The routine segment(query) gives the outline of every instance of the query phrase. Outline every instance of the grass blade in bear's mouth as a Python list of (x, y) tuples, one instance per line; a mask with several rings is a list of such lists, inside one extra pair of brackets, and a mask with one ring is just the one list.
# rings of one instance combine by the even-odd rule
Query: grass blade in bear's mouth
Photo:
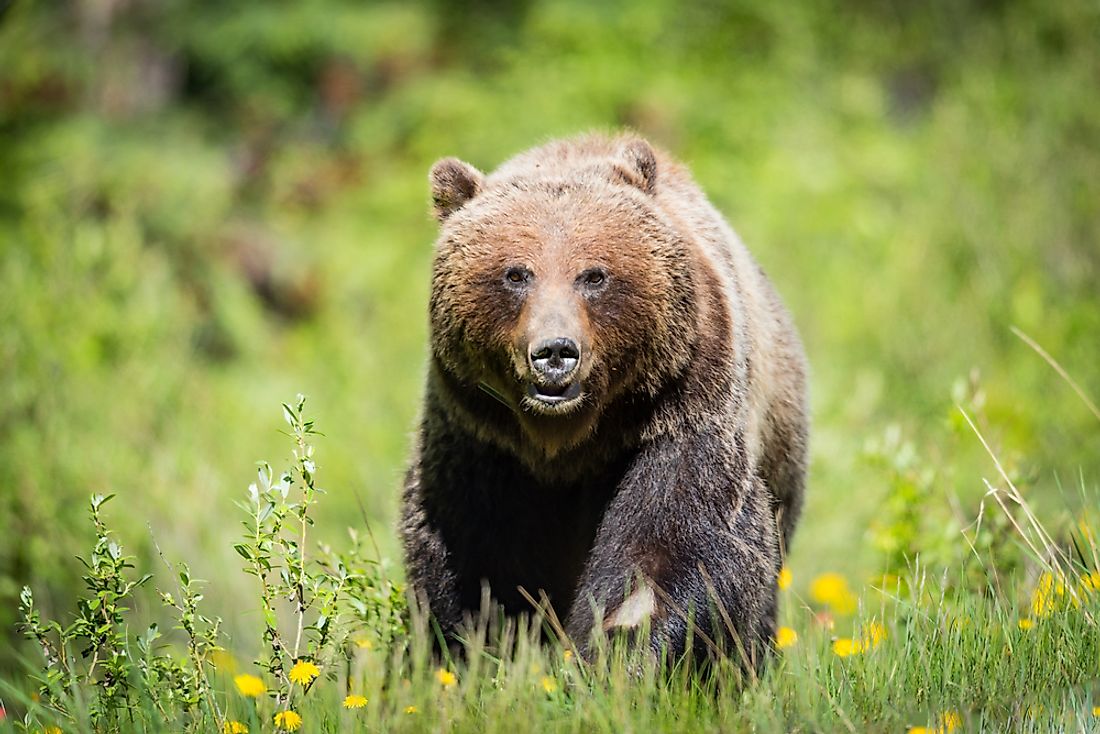
[(506, 407), (512, 410), (512, 406), (496, 389), (484, 382), (479, 382), (477, 387), (494, 399)]
[(531, 383), (528, 387), (528, 396), (543, 403), (552, 404), (566, 402), (580, 396), (582, 386), (580, 382), (574, 382), (563, 385), (539, 385)]

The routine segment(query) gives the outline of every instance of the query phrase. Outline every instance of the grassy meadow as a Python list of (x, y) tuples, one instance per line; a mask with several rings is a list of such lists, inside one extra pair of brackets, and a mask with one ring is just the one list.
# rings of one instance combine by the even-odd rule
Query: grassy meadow
[[(0, 730), (34, 731), (272, 729), (277, 711), (294, 709), (305, 731), (379, 730), (758, 731), (1086, 731), (1100, 726), (1100, 641), (1096, 542), (1100, 457), (1100, 8), (1094, 2), (708, 2), (421, 2), (140, 0), (62, 5), (0, 2), (0, 603)], [(803, 335), (812, 367), (813, 455), (806, 510), (786, 565), (779, 655), (762, 680), (741, 685), (732, 662), (699, 679), (683, 667), (659, 674), (619, 651), (590, 666), (567, 657), (568, 646), (533, 646), (527, 630), (487, 630), (464, 661), (430, 660), (424, 619), (404, 611), (394, 512), (426, 362), (428, 281), (434, 225), (428, 214), (427, 171), (434, 159), (454, 154), (484, 169), (552, 136), (633, 127), (684, 160), (775, 281)], [(297, 611), (243, 571), (259, 560), (239, 550), (285, 467), (295, 481), (268, 554), (312, 583), (304, 634), (294, 635)], [(291, 553), (307, 482), (279, 406), (300, 392), (322, 435), (300, 434), (317, 451), (306, 565)], [(72, 640), (73, 666), (40, 689), (44, 656), (19, 624), (25, 585), (43, 624), (56, 619)], [(86, 605), (84, 574), (114, 603), (108, 631), (76, 624), (106, 612)], [(87, 632), (117, 654), (88, 672)], [(100, 533), (87, 517), (90, 495), (115, 495), (100, 509)], [(298, 655), (275, 655), (272, 639), (297, 635)], [(294, 667), (306, 650), (320, 663), (317, 677)], [(257, 677), (264, 692), (246, 697), (236, 676)], [(255, 464), (265, 459), (275, 468), (267, 487)], [(164, 637), (137, 644), (153, 622)]]

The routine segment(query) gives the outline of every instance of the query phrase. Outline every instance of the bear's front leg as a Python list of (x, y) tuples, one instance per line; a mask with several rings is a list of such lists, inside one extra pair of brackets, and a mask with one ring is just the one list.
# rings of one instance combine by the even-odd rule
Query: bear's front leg
[(422, 610), (430, 613), (446, 641), (451, 642), (462, 619), (462, 607), (455, 564), (443, 533), (437, 523), (433, 523), (425, 506), (421, 460), (419, 451), (405, 477), (405, 488), (402, 502), (400, 531), (406, 559), (406, 573), (417, 603), (426, 607)]
[(583, 653), (588, 651), (598, 635), (649, 629), (648, 647), (656, 656), (666, 652), (671, 661), (690, 650), (694, 655), (727, 654), (741, 661), (746, 669), (759, 669), (773, 636), (776, 612), (776, 578), (779, 566), (778, 534), (766, 487), (749, 469), (742, 441), (721, 426), (703, 426), (686, 435), (660, 438), (643, 448), (623, 480), (602, 521), (566, 628)]

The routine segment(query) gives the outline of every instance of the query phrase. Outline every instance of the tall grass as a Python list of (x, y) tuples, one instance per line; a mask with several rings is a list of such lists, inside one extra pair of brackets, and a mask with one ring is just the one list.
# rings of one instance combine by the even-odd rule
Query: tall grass
[[(470, 627), (458, 655), (437, 652), (430, 621), (414, 608), (408, 613), (376, 565), (348, 562), (341, 566), (306, 563), (307, 548), (296, 540), (310, 526), (309, 511), (321, 499), (314, 482), (319, 463), (309, 439), (315, 433), (300, 401), (283, 407), (295, 449), (291, 469), (276, 479), (268, 469), (242, 506), (246, 520), (241, 574), (252, 574), (256, 604), (265, 611), (252, 625), (264, 651), (254, 662), (241, 655), (202, 608), (197, 582), (181, 569), (179, 588), (164, 599), (183, 634), (162, 639), (155, 629), (137, 634), (126, 606), (133, 587), (144, 579), (114, 542), (103, 518), (104, 498), (92, 499), (96, 544), (87, 563), (87, 590), (74, 622), (53, 623), (35, 611), (29, 590), (24, 599), (25, 630), (42, 645), (45, 667), (28, 659), (29, 677), (3, 683), (8, 716), (0, 731), (272, 731), (290, 729), (323, 732), (356, 730), (489, 732), (756, 731), (1063, 731), (1100, 726), (1100, 568), (1096, 525), (1087, 520), (1059, 533), (1042, 524), (992, 452), (997, 482), (988, 482), (989, 512), (1001, 513), (1016, 532), (1010, 541), (1027, 557), (1021, 573), (1000, 574), (995, 553), (973, 542), (989, 530), (985, 504), (970, 533), (957, 538), (983, 570), (980, 583), (966, 568), (927, 568), (918, 557), (903, 571), (850, 591), (842, 578), (819, 578), (802, 597), (788, 578), (781, 579), (782, 631), (770, 664), (760, 679), (744, 680), (738, 661), (721, 657), (702, 666), (686, 661), (655, 661), (620, 644), (601, 646), (592, 660), (579, 660), (557, 625), (539, 613), (507, 621), (488, 613)], [(287, 528), (271, 530), (267, 544), (256, 520), (282, 514)], [(306, 630), (301, 651), (292, 651), (284, 633)], [(326, 539), (319, 540), (319, 558), (337, 559)], [(300, 487), (305, 504), (295, 502), (291, 487)], [(987, 441), (966, 415), (980, 443)]]

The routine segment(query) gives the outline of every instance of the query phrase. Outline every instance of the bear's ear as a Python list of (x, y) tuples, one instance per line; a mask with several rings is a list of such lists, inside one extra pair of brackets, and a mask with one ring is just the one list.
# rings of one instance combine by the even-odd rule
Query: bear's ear
[(444, 158), (434, 164), (430, 173), (430, 181), (434, 215), (439, 222), (444, 221), (480, 191), (483, 179), (482, 173), (472, 166), (455, 158)]
[(657, 166), (656, 155), (648, 142), (639, 138), (634, 138), (625, 143), (621, 149), (615, 171), (628, 183), (651, 195), (656, 192), (657, 180)]

